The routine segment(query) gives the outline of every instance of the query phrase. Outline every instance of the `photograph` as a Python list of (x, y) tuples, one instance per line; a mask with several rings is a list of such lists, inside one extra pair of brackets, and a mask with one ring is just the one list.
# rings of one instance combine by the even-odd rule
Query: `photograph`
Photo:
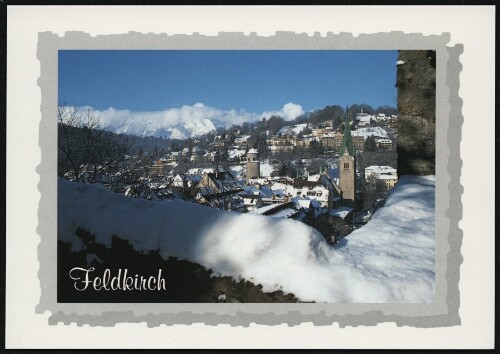
[(491, 349), (495, 347), (495, 183), (495, 6), (480, 0), (481, 5), (359, 5), (350, 1), (343, 5), (148, 5), (135, 1), (119, 6), (84, 2), (77, 6), (23, 5), (7, 0), (0, 10), (6, 17), (4, 40), (6, 67), (5, 144), (6, 148), (5, 349), (213, 349), (412, 349)]
[(51, 117), (57, 126), (57, 303), (378, 303), (433, 304), (435, 295), (436, 49), (413, 50), (97, 50), (58, 49), (57, 61), (57, 117)]

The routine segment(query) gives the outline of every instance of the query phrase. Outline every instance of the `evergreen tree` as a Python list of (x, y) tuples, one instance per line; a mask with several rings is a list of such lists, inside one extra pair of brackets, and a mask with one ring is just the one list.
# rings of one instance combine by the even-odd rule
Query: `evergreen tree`
[(364, 143), (364, 150), (367, 151), (375, 151), (377, 150), (377, 146), (375, 138), (372, 136), (368, 136)]

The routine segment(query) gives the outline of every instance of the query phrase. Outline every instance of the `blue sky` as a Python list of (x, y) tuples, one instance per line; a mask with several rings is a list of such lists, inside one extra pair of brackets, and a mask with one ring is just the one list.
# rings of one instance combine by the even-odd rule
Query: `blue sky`
[(281, 109), (288, 102), (300, 105), (306, 111), (317, 109), (336, 104), (366, 103), (376, 107), (382, 105), (396, 106), (396, 69), (397, 51), (180, 51), (91, 50), (59, 51), (59, 98), (68, 104), (78, 106), (90, 106), (98, 110), (111, 108), (136, 112), (162, 111), (186, 105), (191, 107), (197, 103), (223, 110), (243, 110), (247, 112), (261, 112)]

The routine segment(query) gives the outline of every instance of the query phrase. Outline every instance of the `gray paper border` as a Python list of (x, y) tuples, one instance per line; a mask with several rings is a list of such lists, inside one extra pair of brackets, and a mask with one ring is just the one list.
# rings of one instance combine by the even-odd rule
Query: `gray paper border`
[[(50, 32), (39, 32), (37, 55), (42, 70), (37, 84), (41, 87), (41, 120), (39, 134), (39, 143), (41, 150), (41, 163), (36, 167), (40, 178), (38, 186), (41, 196), (38, 212), (37, 232), (41, 238), (38, 248), (40, 267), (38, 273), (41, 289), (40, 301), (35, 310), (36, 314), (50, 313), (49, 324), (70, 324), (98, 326), (112, 326), (121, 322), (135, 323), (146, 322), (149, 327), (164, 325), (203, 323), (208, 325), (227, 324), (234, 326), (248, 326), (252, 323), (270, 325), (288, 324), (292, 326), (311, 321), (316, 326), (338, 323), (340, 327), (364, 325), (373, 326), (383, 322), (394, 322), (399, 326), (409, 326), (427, 328), (460, 325), (459, 269), (463, 259), (460, 252), (463, 234), (458, 225), (462, 215), (460, 174), (461, 170), (460, 145), (463, 117), (461, 112), (462, 102), (458, 95), (461, 66), (459, 57), (463, 50), (463, 45), (448, 46), (450, 34), (435, 35), (409, 34), (398, 32), (354, 35), (347, 33), (320, 35), (297, 34), (293, 32), (278, 32), (273, 36), (263, 37), (251, 34), (220, 32), (218, 36), (192, 35), (143, 34), (136, 32), (125, 34), (92, 36), (86, 33), (70, 31), (61, 37)], [(436, 196), (435, 301), (431, 304), (367, 304), (343, 303), (321, 304), (200, 304), (165, 304), (149, 303), (135, 304), (57, 303), (57, 173), (57, 73), (59, 49), (185, 49), (254, 50), (258, 49), (317, 50), (389, 50), (435, 49), (437, 53), (436, 102)]]

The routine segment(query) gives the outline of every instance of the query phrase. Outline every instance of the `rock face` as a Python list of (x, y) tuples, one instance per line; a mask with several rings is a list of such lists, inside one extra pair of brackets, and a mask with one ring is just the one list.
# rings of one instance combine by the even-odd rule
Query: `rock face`
[(435, 51), (429, 50), (402, 50), (399, 52), (397, 76), (399, 122), (397, 143), (398, 163), (398, 175), (430, 175), (435, 174), (435, 158), (436, 86)]

